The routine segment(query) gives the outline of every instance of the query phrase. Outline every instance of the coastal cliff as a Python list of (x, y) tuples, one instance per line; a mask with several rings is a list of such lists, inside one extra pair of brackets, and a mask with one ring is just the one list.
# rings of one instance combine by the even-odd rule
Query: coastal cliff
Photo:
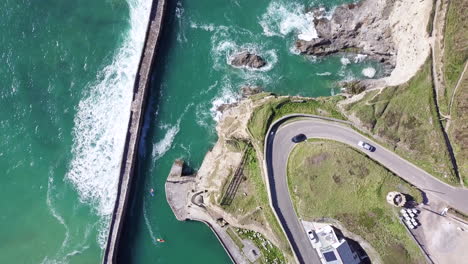
[(383, 63), (387, 77), (377, 80), (366, 80), (361, 82), (369, 88), (382, 88), (388, 86), (398, 85), (407, 82), (425, 62), (430, 50), (429, 44), (430, 40), (426, 29), (432, 9), (432, 0), (417, 1), (409, 0), (396, 1), (392, 0), (366, 0), (356, 3), (341, 5), (334, 10), (329, 18), (323, 8), (312, 9), (314, 24), (318, 37), (309, 41), (297, 39), (295, 46), (300, 53), (305, 55), (324, 56), (339, 52), (355, 52), (366, 55), (370, 58)]
[[(248, 263), (247, 260), (254, 261), (260, 257), (267, 263), (289, 263), (294, 262), (291, 249), (279, 226), (269, 205), (267, 195), (261, 174), (260, 164), (255, 155), (255, 151), (249, 143), (251, 139), (248, 129), (248, 122), (255, 108), (272, 98), (266, 94), (259, 94), (266, 97), (255, 100), (251, 99), (256, 96), (246, 98), (236, 104), (226, 105), (222, 107), (223, 114), (217, 125), (218, 140), (213, 148), (207, 153), (199, 170), (195, 175), (187, 176), (182, 176), (182, 161), (176, 161), (166, 182), (166, 193), (167, 199), (177, 219), (181, 221), (188, 219), (204, 222), (213, 230), (235, 263)], [(238, 186), (232, 187), (238, 175)], [(230, 197), (226, 198), (228, 192)]]

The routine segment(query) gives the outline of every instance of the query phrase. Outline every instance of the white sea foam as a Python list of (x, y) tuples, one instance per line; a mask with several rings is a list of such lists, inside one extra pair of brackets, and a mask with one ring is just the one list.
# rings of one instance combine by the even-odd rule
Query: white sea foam
[(166, 131), (164, 138), (159, 141), (153, 145), (153, 150), (152, 155), (154, 160), (157, 160), (163, 156), (171, 147), (176, 135), (178, 134), (180, 128), (180, 124), (183, 117), (187, 112), (193, 105), (192, 103), (187, 105), (183, 112), (174, 125), (163, 124), (160, 128)]
[(194, 29), (201, 29), (205, 31), (211, 32), (215, 31), (216, 28), (214, 24), (198, 24), (194, 22), (190, 22), (190, 27)]
[(65, 222), (64, 218), (58, 213), (53, 204), (53, 202), (52, 191), (53, 193), (55, 188), (54, 184), (54, 180), (52, 176), (52, 172), (48, 172), (50, 173), (48, 180), (47, 192), (46, 197), (46, 203), (49, 210), (49, 211), (56, 220), (64, 227), (65, 231), (65, 237), (61, 245), (59, 252), (59, 254), (63, 253), (64, 249), (66, 248), (69, 241), (70, 234), (69, 229)]
[(350, 59), (345, 57), (342, 57), (340, 60), (341, 64), (343, 65), (347, 65), (351, 63)]
[(301, 53), (299, 49), (295, 47), (297, 46), (293, 45), (289, 48), (290, 53), (291, 53), (295, 55), (300, 55)]
[(329, 76), (333, 73), (329, 72), (324, 72), (320, 73), (316, 73), (317, 76)]
[(116, 196), (118, 177), (129, 117), (134, 80), (144, 40), (146, 29), (151, 2), (143, 0), (129, 0), (130, 16), (129, 20), (130, 28), (120, 48), (114, 57), (110, 65), (106, 66), (97, 76), (97, 81), (89, 85), (86, 96), (79, 102), (74, 120), (72, 153), (73, 157), (66, 178), (75, 188), (78, 192), (81, 202), (93, 205), (97, 214), (106, 218), (111, 214)]
[(374, 77), (376, 73), (376, 69), (372, 67), (367, 67), (362, 70), (362, 74), (367, 77), (369, 78), (373, 78)]
[(153, 244), (156, 244), (156, 238), (152, 229), (149, 219), (147, 215), (147, 211), (145, 202), (143, 202), (143, 213), (145, 224), (147, 228), (151, 238)]
[(269, 36), (280, 36), (284, 37), (290, 33), (296, 33), (299, 39), (309, 41), (318, 36), (314, 26), (312, 13), (304, 13), (304, 6), (296, 3), (283, 3), (276, 1), (272, 1), (269, 5), (265, 14), (263, 14), (259, 23), (263, 29), (264, 35)]
[(357, 54), (354, 59), (354, 63), (359, 63), (363, 61), (364, 61), (367, 56), (368, 55), (362, 54)]
[(163, 139), (162, 139), (153, 146), (153, 157), (156, 161), (157, 160), (161, 157), (171, 148), (173, 141), (175, 137), (179, 131), (180, 122), (177, 122), (175, 125), (171, 126), (164, 126), (167, 128), (166, 133)]
[(331, 19), (336, 8), (337, 7), (334, 7), (331, 9), (327, 11), (325, 8), (321, 7), (320, 9), (319, 7), (319, 11), (324, 11), (323, 15), (317, 17), (317, 19), (325, 18), (329, 20), (331, 20)]
[(246, 51), (260, 56), (265, 60), (267, 64), (263, 67), (258, 69), (241, 66), (240, 67), (234, 66), (232, 67), (241, 68), (247, 68), (251, 71), (255, 71), (266, 72), (271, 70), (276, 64), (278, 62), (278, 58), (275, 49), (266, 50), (261, 45), (253, 43), (247, 43), (239, 45), (233, 41), (229, 40), (223, 40), (218, 43), (213, 43), (213, 50), (212, 52), (215, 59), (215, 68), (219, 69), (223, 67), (220, 64), (219, 58), (225, 58), (225, 63), (232, 66), (231, 62), (236, 54)]
[(103, 215), (97, 224), (98, 226), (98, 234), (96, 240), (99, 246), (103, 249), (104, 249), (107, 243), (108, 234), (111, 221), (111, 215), (105, 215), (104, 217)]
[(213, 119), (217, 122), (219, 121), (222, 116), (222, 112), (219, 110), (220, 106), (224, 105), (225, 104), (232, 104), (238, 101), (239, 101), (239, 94), (234, 92), (230, 89), (228, 87), (224, 87), (224, 88), (219, 96), (214, 98), (211, 102), (212, 103), (212, 107), (210, 108), (210, 112)]
[[(90, 232), (90, 228), (86, 228), (84, 236), (78, 244), (70, 244), (71, 239), (70, 236), (70, 231), (64, 219), (57, 210), (54, 205), (54, 194), (56, 188), (54, 184), (54, 178), (52, 177), (52, 173), (51, 171), (48, 179), (47, 192), (46, 197), (46, 201), (49, 211), (52, 215), (60, 224), (64, 226), (65, 230), (65, 237), (59, 249), (53, 257), (46, 256), (41, 263), (45, 264), (60, 263), (68, 263), (68, 258), (81, 253), (89, 248), (87, 237), (88, 239)], [(69, 251), (68, 254), (64, 252)]]

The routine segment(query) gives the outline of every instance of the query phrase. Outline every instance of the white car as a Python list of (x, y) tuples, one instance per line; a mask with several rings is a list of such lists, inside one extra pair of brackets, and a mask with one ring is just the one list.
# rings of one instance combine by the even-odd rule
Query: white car
[(408, 228), (413, 229), (416, 227), (409, 221), (407, 221), (405, 222)]
[(412, 218), (411, 221), (412, 225), (416, 226), (415, 227), (419, 225), (416, 219)]
[(377, 149), (376, 148), (368, 143), (361, 141), (359, 141), (358, 143), (358, 147), (359, 146), (364, 149), (369, 150), (367, 151), (373, 152)]
[(407, 220), (405, 222), (406, 226), (410, 229), (414, 229), (415, 227), (411, 221)]
[(308, 231), (308, 235), (311, 240), (315, 242), (315, 236), (312, 230), (310, 231)]
[(412, 213), (417, 214), (421, 213), (420, 212), (420, 211), (414, 208), (410, 209)]

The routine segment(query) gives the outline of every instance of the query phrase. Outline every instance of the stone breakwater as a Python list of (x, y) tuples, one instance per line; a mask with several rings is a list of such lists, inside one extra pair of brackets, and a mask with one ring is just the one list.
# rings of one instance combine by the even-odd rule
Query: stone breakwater
[(184, 163), (182, 160), (175, 160), (165, 184), (166, 199), (178, 221), (192, 220), (205, 223), (214, 233), (230, 258), (233, 263), (238, 264), (245, 264), (250, 263), (242, 253), (233, 240), (227, 232), (227, 226), (219, 221), (223, 216), (214, 212), (206, 202), (202, 195), (207, 191), (198, 189), (198, 182), (200, 179), (195, 175), (182, 175)]
[(107, 264), (115, 263), (117, 258), (120, 234), (123, 226), (130, 192), (138, 149), (141, 129), (143, 123), (144, 115), (153, 63), (156, 55), (156, 49), (159, 43), (166, 4), (166, 0), (153, 0), (143, 51), (135, 80), (131, 108), (131, 112), (123, 154), (119, 178), (117, 195), (110, 225), (106, 247), (104, 254), (102, 263)]

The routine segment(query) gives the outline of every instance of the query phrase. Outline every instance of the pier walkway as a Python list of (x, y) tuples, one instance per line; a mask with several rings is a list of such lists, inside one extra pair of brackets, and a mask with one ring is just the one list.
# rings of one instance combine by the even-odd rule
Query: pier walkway
[(143, 50), (134, 84), (133, 97), (130, 116), (119, 177), (117, 195), (108, 234), (108, 238), (102, 262), (104, 264), (109, 264), (116, 263), (117, 257), (120, 234), (122, 229), (128, 202), (138, 150), (141, 128), (143, 123), (144, 115), (153, 63), (155, 59), (156, 51), (160, 38), (164, 14), (166, 6), (166, 0), (153, 0)]

